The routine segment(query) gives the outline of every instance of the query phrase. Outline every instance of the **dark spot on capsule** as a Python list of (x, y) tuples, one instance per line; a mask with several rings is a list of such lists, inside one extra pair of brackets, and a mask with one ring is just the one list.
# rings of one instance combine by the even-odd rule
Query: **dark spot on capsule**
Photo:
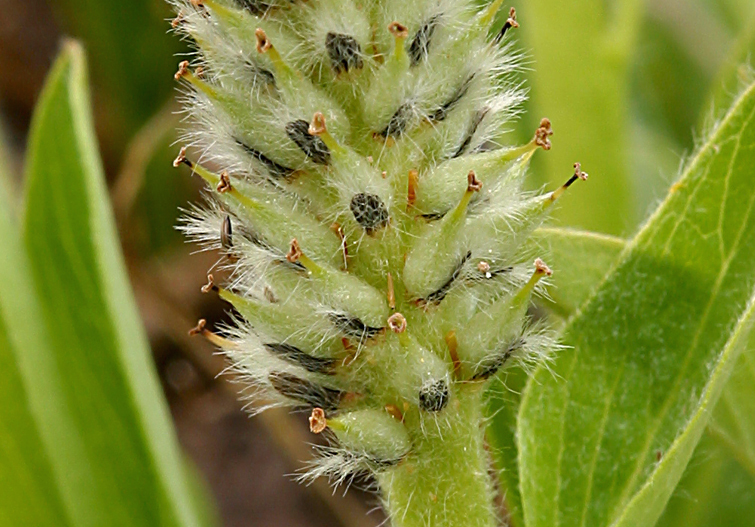
[(420, 27), (408, 46), (407, 52), (410, 58), (412, 67), (418, 64), (428, 56), (431, 40), (441, 16), (435, 15), (428, 20)]
[(372, 464), (377, 470), (386, 469), (393, 467), (397, 465), (403, 461), (404, 457), (392, 459), (381, 459), (369, 454), (367, 457), (368, 462)]
[(327, 374), (333, 374), (337, 360), (333, 359), (315, 357), (294, 346), (283, 343), (269, 343), (264, 345), (266, 349), (274, 355), (286, 361), (300, 366), (307, 371), (314, 373)]
[(485, 277), (493, 278), (506, 274), (507, 274), (513, 271), (513, 266), (507, 266), (509, 267), (505, 267), (496, 269), (492, 269), (486, 274), (490, 275)]
[(410, 103), (403, 103), (392, 116), (384, 129), (377, 134), (385, 138), (390, 137), (395, 137), (401, 135), (406, 129), (413, 115), (413, 105)]
[(453, 158), (457, 158), (463, 155), (468, 148), (479, 126), (490, 109), (486, 108), (477, 113), (473, 119), (464, 139), (456, 151), (451, 157)]
[(297, 120), (291, 122), (286, 125), (286, 132), (290, 139), (315, 163), (323, 165), (328, 165), (331, 160), (331, 155), (329, 149), (320, 137), (309, 134), (309, 123), (304, 120)]
[(386, 207), (380, 197), (376, 195), (367, 193), (359, 193), (354, 196), (350, 203), (350, 209), (355, 219), (364, 229), (368, 234), (372, 234), (376, 230), (385, 227), (389, 222), (390, 218)]
[(326, 47), (333, 70), (338, 74), (355, 69), (361, 69), (363, 65), (361, 54), (361, 47), (354, 37), (347, 35), (330, 32), (326, 36)]
[(437, 380), (425, 384), (421, 389), (419, 393), (419, 404), (421, 409), (430, 412), (438, 412), (442, 410), (447, 406), (449, 398), (449, 388), (446, 380)]
[(471, 380), (476, 381), (488, 379), (497, 373), (509, 360), (514, 353), (519, 350), (522, 349), (525, 343), (523, 338), (519, 337), (509, 345), (504, 348), (501, 352), (495, 354), (492, 359), (481, 364)]
[(358, 318), (342, 313), (330, 313), (329, 317), (338, 330), (349, 337), (360, 339), (369, 339), (373, 338), (382, 332), (384, 328), (379, 328), (368, 326)]
[(445, 120), (450, 112), (453, 110), (468, 92), (472, 82), (474, 75), (470, 75), (451, 97), (430, 115), (430, 120), (439, 122)]
[(261, 152), (248, 145), (239, 139), (234, 137), (234, 140), (238, 146), (242, 148), (247, 154), (265, 166), (271, 177), (278, 179), (279, 178), (287, 178), (294, 174), (294, 169), (286, 167), (274, 161), (266, 156)]
[(447, 281), (439, 289), (425, 297), (422, 301), (423, 303), (434, 304), (440, 303), (447, 295), (451, 288), (462, 272), (464, 266), (471, 257), (471, 251), (468, 251), (458, 264)]
[(233, 247), (232, 230), (232, 225), (230, 217), (231, 216), (225, 215), (221, 227), (221, 232), (220, 237), (222, 249), (229, 250)]
[(276, 84), (276, 80), (274, 75), (271, 71), (264, 68), (258, 65), (253, 62), (247, 60), (246, 63), (247, 66), (255, 77), (255, 82), (260, 81), (265, 84), (273, 86), (277, 85)]
[[(274, 2), (268, 2), (260, 0), (235, 0), (238, 7), (248, 10), (251, 13), (255, 15), (260, 16), (267, 14), (271, 9), (275, 8), (278, 4)], [(289, 3), (293, 3), (293, 0), (292, 1)]]
[(435, 221), (444, 217), (446, 213), (447, 212), (434, 212), (432, 213), (422, 214), (421, 217), (429, 221)]
[(307, 408), (319, 407), (328, 412), (332, 412), (337, 410), (344, 395), (342, 391), (326, 387), (284, 372), (271, 372), (268, 377), (273, 388), (279, 393), (300, 403)]

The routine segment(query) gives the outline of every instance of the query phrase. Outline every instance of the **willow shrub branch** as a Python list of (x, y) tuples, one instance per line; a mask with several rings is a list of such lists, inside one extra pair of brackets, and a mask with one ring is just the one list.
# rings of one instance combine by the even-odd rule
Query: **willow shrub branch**
[(563, 187), (539, 196), (522, 191), (527, 164), (537, 148), (550, 149), (551, 124), (544, 118), (530, 143), (518, 147), (496, 143), (525, 98), (515, 77), (520, 59), (510, 40), (510, 30), (518, 26), (513, 8), (501, 32), (490, 33), (501, 0), (479, 10), (472, 0), (320, 0), (316, 1), (174, 0), (176, 30), (197, 45), (194, 60), (181, 62), (177, 74), (190, 123), (176, 166), (186, 166), (207, 182), (208, 202), (189, 211), (182, 228), (191, 239), (224, 256), (203, 291), (217, 293), (239, 313), (236, 325), (211, 332), (202, 321), (192, 332), (205, 335), (226, 353), (245, 386), (245, 396), (269, 406), (288, 406), (309, 411), (312, 432), (326, 434), (332, 443), (301, 479), (325, 476), (340, 484), (359, 471), (372, 473), (394, 526), (493, 526), (498, 524), (483, 437), (482, 393), (499, 371), (512, 365), (542, 363), (553, 346), (550, 332), (526, 319), (527, 306), (551, 270), (522, 247), (572, 182), (586, 178), (578, 163)]

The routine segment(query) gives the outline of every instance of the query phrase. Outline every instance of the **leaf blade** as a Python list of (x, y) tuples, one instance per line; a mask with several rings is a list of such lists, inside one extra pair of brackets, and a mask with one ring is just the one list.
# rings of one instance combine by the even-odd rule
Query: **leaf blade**
[(53, 357), (38, 354), (25, 361), (27, 378), (42, 362), (54, 362), (47, 379), (57, 386), (60, 430), (53, 427), (55, 418), (46, 406), (48, 399), (45, 387), (33, 382), (36, 416), (62, 492), (76, 525), (195, 525), (199, 523), (189, 501), (180, 459), (167, 412), (152, 369), (146, 342), (127, 283), (110, 210), (93, 132), (84, 54), (79, 45), (67, 43), (44, 91), (32, 128), (26, 174), (27, 180), (24, 237), (32, 274), (39, 292), (43, 292), (42, 313), (52, 339)]
[(12, 222), (9, 195), (4, 186), (0, 185), (0, 245), (3, 249), (0, 253), (0, 486), (0, 525), (71, 525), (56, 487), (51, 465), (32, 414), (18, 359), (27, 347), (46, 348), (44, 329), (38, 323), (39, 312), (30, 278), (27, 273), (28, 265), (17, 230)]
[(755, 478), (740, 465), (723, 446), (718, 444), (708, 435), (701, 440), (683, 478), (658, 523), (659, 527), (704, 527), (710, 525), (726, 525), (730, 527), (748, 527), (755, 516)]
[[(529, 527), (552, 525), (609, 525), (618, 519), (654, 473), (664, 475), (662, 491), (670, 493), (682, 474), (670, 469), (663, 474), (655, 469), (671, 465), (655, 459), (674, 446), (678, 431), (696, 414), (691, 408), (702, 394), (708, 393), (708, 399), (699, 399), (704, 410), (713, 403), (739, 350), (721, 354), (731, 333), (747, 308), (753, 288), (752, 270), (755, 248), (741, 242), (755, 233), (755, 221), (752, 214), (755, 196), (747, 177), (755, 149), (755, 84), (743, 94), (663, 204), (634, 241), (617, 268), (566, 329), (564, 341), (575, 349), (562, 353), (552, 375), (543, 368), (531, 379), (520, 410), (518, 432), (525, 518)], [(645, 515), (642, 525), (654, 523), (667, 496), (640, 512)], [(707, 419), (703, 410), (688, 441), (694, 447)], [(692, 452), (676, 445), (682, 470)], [(708, 385), (709, 369), (723, 364), (727, 367), (717, 369), (716, 383)], [(721, 177), (707, 177), (711, 174), (727, 174)]]

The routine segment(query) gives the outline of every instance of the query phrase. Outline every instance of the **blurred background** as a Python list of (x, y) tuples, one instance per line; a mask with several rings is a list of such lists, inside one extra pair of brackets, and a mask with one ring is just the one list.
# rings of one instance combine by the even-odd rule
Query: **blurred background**
[[(187, 46), (169, 33), (171, 10), (161, 0), (0, 0), (0, 130), (19, 189), (30, 114), (64, 35), (82, 40), (89, 54), (97, 131), (121, 238), (136, 296), (181, 444), (207, 481), (225, 526), (375, 526), (383, 520), (374, 497), (356, 491), (332, 493), (324, 481), (307, 488), (282, 475), (294, 473), (310, 455), (306, 416), (272, 412), (250, 420), (235, 398), (236, 387), (218, 375), (224, 363), (204, 341), (186, 336), (200, 315), (213, 325), (226, 317), (224, 306), (213, 296), (199, 294), (214, 254), (194, 254), (175, 229), (181, 208), (198, 199), (199, 182), (171, 166), (180, 123), (173, 74)], [(532, 96), (520, 121), (512, 124), (511, 143), (529, 140), (541, 116), (552, 118), (555, 132), (553, 152), (535, 158), (531, 177), (533, 187), (562, 182), (577, 159), (591, 175), (591, 182), (568, 199), (554, 220), (559, 224), (628, 236), (655, 206), (675, 177), (681, 161), (690, 153), (718, 108), (724, 108), (747, 72), (739, 66), (755, 53), (755, 2), (747, 0), (583, 0), (564, 2), (530, 0), (515, 3), (522, 28), (516, 32), (517, 46), (526, 56), (523, 78)]]

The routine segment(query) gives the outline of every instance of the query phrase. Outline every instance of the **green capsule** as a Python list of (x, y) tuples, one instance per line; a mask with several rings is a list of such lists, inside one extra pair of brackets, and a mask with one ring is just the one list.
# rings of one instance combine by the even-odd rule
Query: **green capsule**
[(403, 424), (384, 410), (378, 409), (366, 409), (353, 412), (340, 414), (335, 418), (327, 420), (327, 425), (335, 434), (341, 446), (351, 451), (365, 455), (372, 461), (380, 465), (392, 465), (401, 461), (411, 451), (411, 442)]
[(479, 370), (485, 368), (487, 361), (498, 359), (494, 356), (497, 352), (506, 353), (505, 347), (509, 346), (521, 333), (532, 294), (536, 285), (542, 278), (551, 274), (550, 270), (539, 258), (535, 263), (536, 270), (522, 289), (512, 296), (505, 295), (484, 310), (478, 313), (462, 328), (456, 332), (456, 352), (463, 368), (463, 374), (465, 378), (474, 378), (479, 375)]

